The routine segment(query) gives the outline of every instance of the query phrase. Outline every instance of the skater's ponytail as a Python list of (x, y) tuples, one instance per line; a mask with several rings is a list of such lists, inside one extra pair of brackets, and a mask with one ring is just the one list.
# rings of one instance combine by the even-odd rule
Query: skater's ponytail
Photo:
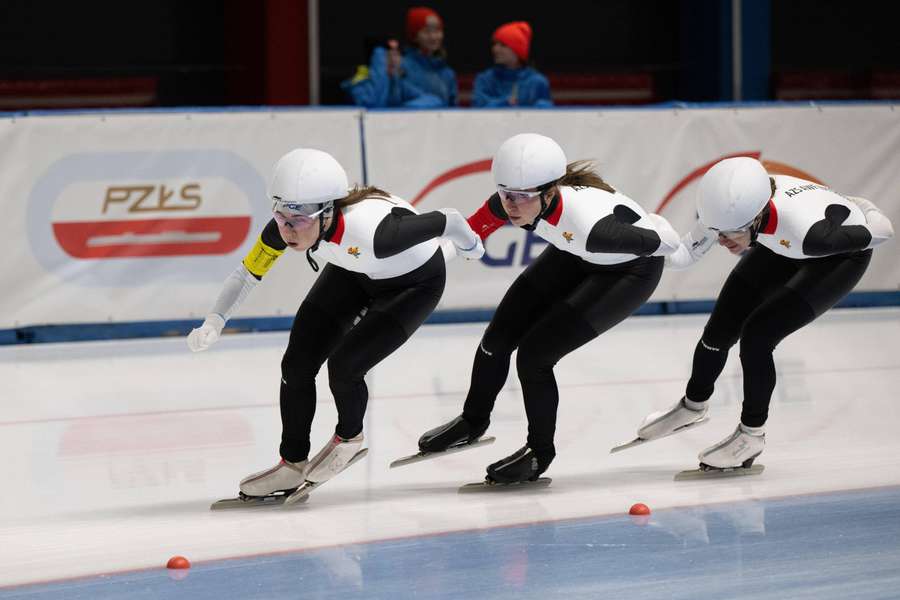
[(341, 208), (355, 204), (370, 197), (373, 197), (386, 199), (390, 198), (390, 194), (374, 186), (361, 186), (357, 185), (349, 191), (348, 195), (335, 201), (335, 207)]
[(554, 185), (572, 187), (577, 189), (591, 187), (603, 190), (611, 193), (615, 193), (615, 189), (605, 182), (600, 175), (596, 173), (594, 164), (588, 160), (580, 160), (568, 164), (566, 168), (566, 172)]

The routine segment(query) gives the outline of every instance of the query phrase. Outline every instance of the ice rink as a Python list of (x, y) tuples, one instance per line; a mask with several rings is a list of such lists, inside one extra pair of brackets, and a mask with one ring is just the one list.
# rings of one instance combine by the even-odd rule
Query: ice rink
[[(210, 502), (235, 495), (241, 477), (276, 463), (280, 424), (277, 402), (280, 359), (287, 333), (230, 335), (206, 353), (191, 355), (182, 338), (0, 347), (0, 445), (6, 489), (0, 501), (0, 598), (392, 598), (897, 598), (900, 590), (900, 309), (835, 310), (783, 342), (775, 353), (778, 375), (760, 476), (674, 483), (675, 472), (696, 466), (696, 453), (732, 432), (738, 421), (742, 381), (736, 347), (711, 401), (710, 424), (612, 456), (610, 446), (631, 439), (644, 414), (673, 404), (682, 394), (706, 315), (634, 317), (561, 361), (555, 370), (561, 393), (556, 460), (546, 474), (554, 479), (550, 488), (460, 495), (458, 486), (482, 479), (485, 466), (524, 444), (525, 418), (514, 365), (491, 422), (496, 444), (397, 469), (387, 468), (392, 459), (414, 452), (420, 433), (460, 413), (474, 350), (485, 324), (427, 326), (371, 373), (367, 423), (368, 457), (313, 493), (308, 503), (297, 507), (210, 512)], [(323, 369), (312, 445), (315, 452), (333, 431), (336, 415)], [(186, 555), (194, 564), (184, 579), (174, 579), (164, 566), (172, 555)], [(636, 501), (654, 509), (649, 522), (632, 521), (626, 511)]]

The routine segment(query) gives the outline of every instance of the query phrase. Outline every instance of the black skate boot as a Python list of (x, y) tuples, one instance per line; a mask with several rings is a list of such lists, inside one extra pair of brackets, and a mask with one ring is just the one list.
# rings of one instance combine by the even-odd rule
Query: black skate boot
[(448, 448), (472, 443), (480, 438), (485, 432), (489, 425), (489, 421), (484, 422), (481, 426), (475, 427), (461, 415), (451, 421), (428, 431), (420, 437), (418, 444), (420, 451), (432, 453), (446, 451)]
[(482, 437), (489, 425), (489, 421), (485, 421), (482, 425), (475, 427), (461, 416), (460, 416), (447, 423), (428, 431), (419, 438), (419, 453), (395, 460), (389, 466), (393, 468), (410, 464), (492, 443), (496, 441), (494, 437)]
[(529, 447), (525, 446), (513, 454), (488, 466), (486, 479), (482, 482), (467, 484), (460, 488), (459, 492), (466, 492), (484, 490), (511, 489), (520, 489), (526, 487), (543, 487), (550, 484), (551, 478), (539, 477), (549, 466), (552, 459), (539, 458)]

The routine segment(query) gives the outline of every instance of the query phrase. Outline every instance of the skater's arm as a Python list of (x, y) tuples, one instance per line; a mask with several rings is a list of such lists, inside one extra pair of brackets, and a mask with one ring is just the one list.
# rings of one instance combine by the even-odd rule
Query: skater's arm
[(612, 214), (606, 216), (595, 223), (590, 232), (586, 244), (586, 251), (594, 253), (614, 253), (633, 254), (639, 256), (650, 256), (660, 248), (661, 242), (660, 235), (652, 229), (648, 229), (632, 225), (641, 218), (639, 214), (627, 206), (620, 204), (615, 207)]
[(847, 196), (847, 198), (859, 207), (862, 211), (867, 221), (866, 225), (871, 235), (872, 239), (867, 248), (871, 248), (880, 244), (893, 238), (894, 234), (892, 223), (888, 217), (872, 202), (864, 198)]
[(830, 204), (825, 210), (824, 218), (818, 221), (811, 226), (803, 238), (803, 253), (808, 256), (818, 257), (861, 250), (869, 247), (873, 240), (873, 234), (866, 225), (842, 225), (851, 214), (850, 208), (840, 204)]
[(193, 352), (205, 350), (217, 340), (226, 323), (274, 263), (284, 252), (286, 245), (278, 232), (277, 225), (273, 218), (267, 225), (253, 247), (238, 267), (227, 277), (217, 298), (201, 326), (192, 330), (188, 336), (187, 343)]
[(508, 222), (509, 218), (503, 207), (498, 193), (494, 193), (480, 208), (467, 219), (468, 223), (471, 228), (483, 241), (495, 231), (500, 228)]
[(646, 217), (652, 224), (660, 239), (660, 243), (659, 247), (651, 256), (669, 256), (678, 250), (681, 244), (679, 235), (665, 218), (660, 215), (653, 213), (649, 213)]
[(400, 253), (421, 243), (444, 235), (447, 224), (447, 218), (441, 211), (434, 211), (422, 214), (417, 214), (407, 208), (395, 207), (383, 218), (376, 228), (373, 240), (373, 248), (376, 258), (387, 258)]

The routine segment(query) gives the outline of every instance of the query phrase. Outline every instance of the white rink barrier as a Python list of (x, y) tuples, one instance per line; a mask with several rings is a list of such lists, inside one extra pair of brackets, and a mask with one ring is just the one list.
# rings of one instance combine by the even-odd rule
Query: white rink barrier
[[(316, 147), (330, 152), (345, 166), (352, 181), (366, 181), (416, 203), (421, 210), (453, 206), (468, 215), (493, 192), (489, 159), (505, 137), (530, 130), (558, 139), (570, 159), (594, 159), (603, 178), (650, 210), (662, 213), (682, 232), (691, 224), (697, 181), (706, 167), (723, 157), (741, 154), (760, 158), (770, 170), (820, 181), (842, 192), (872, 199), (900, 226), (900, 114), (891, 104), (837, 105), (551, 110), (360, 111), (355, 109), (168, 112), (117, 112), (0, 118), (0, 204), (5, 218), (0, 223), (5, 260), (0, 308), (0, 330), (50, 324), (99, 323), (195, 319), (206, 313), (227, 274), (240, 262), (270, 215), (264, 187), (274, 160), (293, 147)], [(516, 275), (545, 247), (543, 241), (522, 230), (507, 226), (490, 239), (482, 263), (454, 261), (440, 310), (493, 308)], [(301, 254), (285, 256), (241, 309), (239, 316), (292, 316), (314, 277)], [(714, 298), (735, 258), (718, 249), (689, 271), (667, 273), (652, 300), (659, 302)], [(858, 291), (897, 291), (900, 272), (896, 242), (879, 249)]]

